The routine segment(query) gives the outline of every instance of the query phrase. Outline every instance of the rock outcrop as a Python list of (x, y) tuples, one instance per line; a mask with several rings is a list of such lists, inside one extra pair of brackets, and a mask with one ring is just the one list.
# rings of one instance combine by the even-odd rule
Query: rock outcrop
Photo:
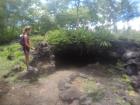
[(124, 64), (123, 72), (130, 76), (132, 76), (132, 85), (135, 90), (140, 92), (140, 44), (134, 43), (136, 42), (122, 41), (117, 41), (119, 42), (114, 42), (113, 47), (113, 51), (117, 54), (118, 58), (119, 59), (124, 62), (125, 66)]
[(124, 70), (125, 68), (124, 72), (129, 75), (131, 76), (134, 75), (138, 75), (138, 73), (140, 69), (140, 44), (138, 44), (134, 42), (121, 40), (122, 41), (116, 41), (112, 42), (112, 49), (110, 50), (108, 50), (109, 55), (113, 57), (114, 58), (120, 59), (120, 60), (124, 62), (125, 66), (124, 64)]
[(31, 62), (31, 66), (36, 67), (39, 71), (40, 74), (49, 73), (54, 71), (55, 69), (55, 56), (52, 51), (52, 46), (48, 45), (48, 43), (44, 42), (42, 42), (38, 44), (34, 52), (33, 56), (33, 60)]

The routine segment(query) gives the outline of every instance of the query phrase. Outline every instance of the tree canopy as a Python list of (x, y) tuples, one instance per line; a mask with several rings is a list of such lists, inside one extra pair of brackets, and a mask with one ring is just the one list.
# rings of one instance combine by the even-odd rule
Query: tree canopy
[(105, 26), (109, 28), (113, 26), (113, 30), (115, 28), (117, 22), (120, 21), (125, 21), (127, 22), (134, 18), (139, 16), (138, 5), (138, 3), (130, 0), (48, 0), (44, 3), (42, 3), (42, 0), (1, 0), (0, 3), (0, 43), (7, 41), (13, 40), (16, 36), (18, 36), (21, 31), (22, 27), (26, 25), (31, 25), (33, 28), (33, 32), (37, 34), (45, 34), (47, 31), (60, 28), (67, 28), (88, 27), (94, 27)]

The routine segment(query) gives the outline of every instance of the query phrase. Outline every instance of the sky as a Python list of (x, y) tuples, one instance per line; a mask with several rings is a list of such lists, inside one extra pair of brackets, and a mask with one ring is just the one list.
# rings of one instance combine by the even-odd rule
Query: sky
[[(131, 20), (130, 20), (128, 24), (125, 22), (121, 22), (123, 21), (118, 22), (117, 25), (118, 29), (123, 29), (124, 27), (127, 28), (129, 23), (129, 26), (130, 24), (131, 29), (138, 31), (140, 31), (140, 17), (136, 17), (138, 18), (135, 18)], [(138, 6), (140, 12), (140, 0), (132, 0), (130, 1), (134, 1), (138, 3)]]
[(128, 26), (129, 23), (129, 25), (131, 28), (132, 29), (138, 31), (140, 31), (140, 17), (136, 17), (138, 18), (135, 18), (129, 21), (128, 25), (126, 22), (121, 22), (123, 21), (118, 22), (117, 25), (118, 29), (121, 29), (129, 27)]
[[(118, 29), (123, 29), (124, 27), (127, 28), (129, 23), (129, 26), (130, 24), (131, 29), (138, 31), (140, 31), (140, 17), (136, 17), (138, 18), (135, 18), (131, 20), (130, 20), (128, 24), (125, 22), (121, 22), (123, 21), (118, 22), (117, 25)], [(140, 0), (132, 0), (136, 2), (137, 2), (139, 7), (139, 12), (140, 10)], [(42, 3), (44, 3), (48, 0), (41, 0)]]
[[(138, 18), (135, 18), (131, 20), (130, 20), (129, 24), (131, 27), (131, 29), (135, 30), (140, 31), (140, 17), (136, 17)], [(128, 26), (126, 22), (123, 22), (121, 21), (117, 23), (119, 29), (123, 29), (121, 28), (126, 27), (127, 29)], [(140, 0), (132, 0), (137, 2), (139, 7), (139, 12), (140, 10)]]

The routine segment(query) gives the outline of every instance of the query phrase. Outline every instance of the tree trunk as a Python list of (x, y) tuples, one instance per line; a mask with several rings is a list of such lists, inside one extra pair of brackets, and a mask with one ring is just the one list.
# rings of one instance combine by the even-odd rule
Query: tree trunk
[(76, 26), (78, 29), (79, 25), (79, 20), (80, 22), (79, 15), (79, 10), (80, 4), (80, 0), (76, 0), (75, 2), (77, 13), (77, 19)]

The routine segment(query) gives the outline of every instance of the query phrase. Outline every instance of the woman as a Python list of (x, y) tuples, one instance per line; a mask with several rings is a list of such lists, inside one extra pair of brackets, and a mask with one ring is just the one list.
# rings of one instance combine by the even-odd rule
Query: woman
[(31, 27), (30, 26), (26, 26), (23, 30), (23, 32), (21, 36), (21, 40), (23, 44), (21, 44), (24, 52), (25, 57), (25, 61), (27, 68), (28, 71), (29, 63), (29, 56), (31, 45), (30, 47), (30, 42), (29, 35), (31, 32)]

